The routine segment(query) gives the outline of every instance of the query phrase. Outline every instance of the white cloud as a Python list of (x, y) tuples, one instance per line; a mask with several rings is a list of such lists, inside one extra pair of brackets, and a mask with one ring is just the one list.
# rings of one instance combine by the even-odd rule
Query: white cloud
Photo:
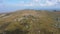
[(46, 6), (46, 4), (41, 4), (38, 6)]
[(35, 2), (39, 2), (41, 0), (35, 0)]
[(49, 6), (53, 6), (57, 3), (55, 2), (53, 2), (46, 0), (46, 3), (42, 4), (41, 2), (40, 5), (41, 6), (45, 6), (43, 7)]
[(43, 0), (33, 0), (34, 5), (37, 6), (43, 6), (41, 7), (45, 6), (43, 7), (48, 6), (54, 6), (55, 5), (57, 0), (52, 0), (54, 1), (50, 0), (52, 1), (46, 0), (45, 3), (39, 3)]
[(19, 6), (34, 6), (34, 4), (30, 3), (28, 4), (24, 4)]
[(30, 3), (31, 4), (26, 4), (29, 6), (34, 6), (34, 4)]
[(26, 7), (30, 6), (34, 6), (34, 4), (32, 3), (24, 4), (26, 3), (21, 4), (20, 2), (20, 4), (18, 3), (16, 4), (9, 4), (6, 6), (14, 6), (12, 7), (21, 6), (19, 7), (24, 6), (28, 6)]
[(32, 7), (36, 6), (40, 6), (44, 7), (49, 6), (53, 6), (57, 3), (46, 0), (46, 3), (42, 4), (44, 3), (40, 3), (40, 0), (33, 0), (33, 1), (29, 3), (25, 3), (24, 1), (20, 1), (19, 3), (13, 4), (7, 4), (10, 6), (34, 6)]
[(52, 6), (56, 4), (53, 2), (48, 1), (46, 2), (47, 6)]

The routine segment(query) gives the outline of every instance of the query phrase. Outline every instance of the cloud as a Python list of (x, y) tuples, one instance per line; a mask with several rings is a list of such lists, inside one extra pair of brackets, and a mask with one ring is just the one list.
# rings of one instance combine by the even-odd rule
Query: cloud
[(41, 0), (34, 0), (35, 2), (39, 2)]
[(26, 4), (24, 3), (20, 4), (22, 3), (18, 3), (14, 4), (7, 4), (9, 5), (5, 4), (7, 6), (19, 7), (26, 6), (26, 7), (30, 6), (34, 6), (34, 4), (30, 3)]
[(46, 1), (47, 6), (52, 6), (56, 4), (54, 2)]
[[(44, 1), (46, 3), (41, 3), (40, 4), (41, 0), (34, 0), (28, 3), (25, 3), (25, 1), (21, 1), (17, 3), (13, 3), (9, 4), (9, 3), (4, 5), (9, 6), (14, 6), (12, 7), (19, 6), (21, 7), (22, 6), (28, 6), (26, 7), (30, 6), (34, 7), (35, 5), (35, 7), (40, 6), (45, 7), (49, 6), (53, 6), (57, 3), (49, 1), (48, 0)], [(59, 1), (60, 1), (60, 0), (59, 0)]]
[(24, 6), (33, 6), (35, 5), (31, 3), (29, 4), (24, 4)]
[[(50, 0), (52, 1), (46, 0), (32, 0), (34, 1), (34, 5), (37, 6), (47, 7), (48, 6), (54, 6), (56, 4), (57, 0)], [(41, 3), (39, 2), (44, 1)]]
[(51, 6), (55, 6), (56, 2), (54, 2), (46, 0), (47, 1), (43, 4), (44, 3), (40, 3), (40, 6), (45, 7)]

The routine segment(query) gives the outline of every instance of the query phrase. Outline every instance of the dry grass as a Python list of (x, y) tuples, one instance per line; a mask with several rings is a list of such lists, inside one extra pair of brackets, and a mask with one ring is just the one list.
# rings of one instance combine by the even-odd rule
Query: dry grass
[[(48, 11), (39, 11), (39, 10), (22, 10), (22, 11), (17, 11), (17, 12), (9, 13), (9, 15), (6, 15), (10, 17), (5, 18), (2, 17), (0, 18), (0, 26), (3, 26), (4, 24), (9, 23), (9, 24), (7, 24), (8, 26), (5, 26), (5, 27), (0, 27), (0, 28), (2, 28), (2, 29), (0, 29), (3, 32), (6, 31), (6, 32), (9, 32), (10, 31), (11, 34), (12, 34), (11, 32), (17, 32), (14, 30), (19, 29), (19, 31), (20, 33), (17, 34), (20, 34), (21, 33), (21, 34), (25, 34), (26, 33), (26, 34), (60, 34), (60, 29), (56, 27), (55, 27), (56, 25), (55, 24), (59, 23), (55, 20), (55, 15), (56, 13), (53, 12), (48, 12)], [(10, 16), (10, 15), (12, 15)], [(22, 33), (21, 33), (22, 32)]]

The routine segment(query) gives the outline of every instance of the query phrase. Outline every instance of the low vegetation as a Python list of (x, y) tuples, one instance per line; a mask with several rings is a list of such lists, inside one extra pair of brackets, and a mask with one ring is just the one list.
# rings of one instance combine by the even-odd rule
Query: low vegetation
[[(58, 19), (58, 17), (60, 17), (60, 16), (57, 17), (57, 15), (56, 14), (58, 14), (57, 12), (41, 11), (41, 10), (21, 10), (21, 11), (17, 11), (12, 13), (5, 14), (3, 17), (0, 17), (0, 34), (60, 34), (60, 28), (59, 27), (60, 27), (60, 22), (57, 21), (56, 19)], [(6, 16), (9, 16), (9, 17), (6, 17)], [(3, 18), (3, 17), (6, 17), (6, 18)], [(2, 16), (0, 15), (0, 16)], [(60, 15), (60, 14), (59, 14)], [(10, 15), (11, 15), (11, 16)], [(59, 25), (58, 25), (59, 24)]]

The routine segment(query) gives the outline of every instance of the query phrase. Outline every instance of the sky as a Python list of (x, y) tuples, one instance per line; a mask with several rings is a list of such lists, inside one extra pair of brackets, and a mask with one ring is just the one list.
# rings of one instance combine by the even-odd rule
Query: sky
[(34, 9), (37, 10), (35, 9), (44, 10), (59, 10), (60, 8), (60, 0), (0, 0), (0, 13), (3, 12), (11, 12), (17, 10), (30, 9)]

